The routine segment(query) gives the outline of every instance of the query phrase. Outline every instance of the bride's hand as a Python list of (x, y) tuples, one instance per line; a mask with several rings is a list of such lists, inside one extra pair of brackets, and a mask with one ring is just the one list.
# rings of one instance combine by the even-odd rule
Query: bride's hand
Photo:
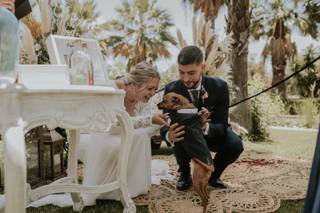
[(156, 113), (152, 116), (152, 123), (154, 124), (161, 125), (170, 126), (167, 121), (168, 121), (168, 114)]

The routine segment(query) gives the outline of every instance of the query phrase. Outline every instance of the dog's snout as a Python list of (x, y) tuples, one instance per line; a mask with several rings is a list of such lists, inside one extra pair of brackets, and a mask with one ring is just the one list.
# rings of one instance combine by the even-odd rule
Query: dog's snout
[(163, 101), (159, 103), (158, 102), (157, 107), (160, 109), (164, 109), (164, 102)]

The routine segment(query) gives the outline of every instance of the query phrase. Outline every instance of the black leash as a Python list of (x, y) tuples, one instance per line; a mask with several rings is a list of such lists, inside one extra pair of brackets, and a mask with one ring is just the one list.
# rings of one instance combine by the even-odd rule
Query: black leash
[[(296, 71), (287, 77), (280, 81), (265, 89), (257, 93), (242, 100), (228, 106), (230, 107), (227, 108), (230, 108), (242, 103), (260, 95), (261, 94), (266, 92), (278, 86), (291, 78), (304, 70), (313, 64), (318, 60), (320, 59), (320, 56), (319, 56), (310, 62), (306, 64), (300, 69), (297, 71)], [(164, 88), (162, 88), (155, 93), (158, 93), (164, 90)], [(213, 105), (213, 107), (208, 111), (212, 111), (214, 107)]]
[(258, 96), (263, 93), (268, 91), (278, 86), (291, 78), (304, 70), (313, 64), (318, 60), (320, 59), (320, 56), (319, 56), (310, 62), (306, 64), (300, 69), (297, 71), (296, 71), (287, 77), (280, 81), (274, 84), (268, 88), (265, 89), (260, 92), (246, 98), (233, 104), (229, 105), (229, 108), (233, 107), (248, 100)]

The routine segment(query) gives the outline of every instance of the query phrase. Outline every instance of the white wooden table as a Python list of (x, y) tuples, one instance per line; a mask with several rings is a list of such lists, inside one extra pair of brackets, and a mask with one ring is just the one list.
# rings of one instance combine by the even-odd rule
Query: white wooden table
[[(133, 129), (131, 120), (125, 110), (123, 104), (124, 92), (111, 87), (83, 86), (66, 85), (57, 87), (50, 85), (44, 85), (36, 87), (27, 87), (15, 84), (5, 88), (0, 88), (0, 133), (4, 136), (5, 144), (4, 150), (5, 158), (4, 164), (5, 172), (5, 193), (6, 197), (5, 206), (5, 213), (21, 213), (26, 212), (25, 208), (27, 204), (44, 196), (54, 193), (70, 192), (74, 204), (73, 206), (74, 210), (79, 211), (83, 208), (83, 202), (81, 198), (80, 193), (84, 192), (89, 193), (101, 193), (116, 190), (121, 190), (121, 201), (124, 207), (124, 212), (135, 212), (136, 208), (133, 202), (128, 195), (127, 182), (127, 172), (128, 152), (131, 146)], [(58, 180), (48, 185), (32, 190), (26, 182), (26, 157), (24, 136), (24, 132), (43, 124), (47, 125), (51, 129), (59, 126), (70, 130), (67, 177)], [(117, 181), (102, 185), (96, 186), (86, 186), (78, 184), (77, 165), (79, 150), (79, 129), (85, 129), (91, 131), (106, 131), (109, 125), (118, 122), (122, 128), (121, 138), (122, 136), (121, 150), (119, 154), (119, 162), (118, 177)]]

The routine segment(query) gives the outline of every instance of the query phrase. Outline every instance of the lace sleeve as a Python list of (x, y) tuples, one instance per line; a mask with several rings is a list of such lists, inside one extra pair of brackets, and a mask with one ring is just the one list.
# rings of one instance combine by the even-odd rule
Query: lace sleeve
[(151, 101), (147, 102), (149, 103), (143, 103), (141, 102), (137, 103), (136, 108), (136, 116), (132, 117), (134, 126), (135, 129), (140, 128), (144, 128), (152, 126), (152, 115), (156, 112), (155, 110), (154, 103)]
[(132, 117), (134, 129), (150, 127), (152, 124), (152, 116), (150, 115), (145, 116), (141, 115), (142, 116), (136, 116)]
[(143, 103), (141, 102), (137, 103), (136, 108), (136, 116), (132, 117), (134, 126), (135, 129), (140, 128), (145, 128), (150, 127), (155, 125), (153, 124), (152, 123), (152, 115), (157, 112), (159, 112), (159, 110), (157, 108), (156, 103), (160, 102), (159, 100), (163, 99), (161, 95), (154, 95), (148, 103)]

